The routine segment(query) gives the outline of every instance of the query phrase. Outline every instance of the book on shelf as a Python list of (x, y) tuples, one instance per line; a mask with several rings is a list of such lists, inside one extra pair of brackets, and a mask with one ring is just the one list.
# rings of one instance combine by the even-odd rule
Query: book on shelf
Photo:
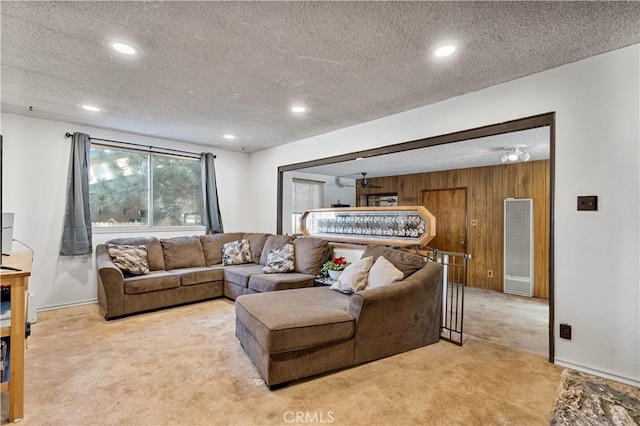
[(0, 327), (4, 328), (10, 326), (11, 320), (11, 305), (10, 300), (5, 300), (3, 299), (0, 303)]
[(2, 338), (0, 341), (0, 382), (5, 382), (9, 380), (9, 365), (10, 355), (9, 338)]

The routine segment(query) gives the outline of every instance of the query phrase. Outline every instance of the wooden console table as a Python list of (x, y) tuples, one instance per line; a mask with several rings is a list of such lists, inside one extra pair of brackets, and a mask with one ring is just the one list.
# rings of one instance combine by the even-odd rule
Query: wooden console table
[(10, 336), (10, 368), (9, 381), (1, 384), (1, 393), (9, 392), (9, 422), (15, 422), (23, 418), (24, 398), (24, 371), (26, 344), (25, 329), (26, 320), (28, 280), (31, 273), (32, 257), (31, 252), (12, 252), (10, 256), (3, 257), (2, 261), (3, 265), (18, 268), (22, 271), (0, 270), (0, 285), (11, 287), (11, 326), (1, 328), (1, 337)]

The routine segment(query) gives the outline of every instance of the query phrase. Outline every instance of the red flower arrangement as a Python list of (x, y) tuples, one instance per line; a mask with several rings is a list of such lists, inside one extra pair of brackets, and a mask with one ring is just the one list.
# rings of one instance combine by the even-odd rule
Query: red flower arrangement
[(342, 257), (335, 257), (330, 261), (326, 262), (323, 266), (323, 271), (327, 271), (331, 270), (336, 271), (341, 271), (345, 269), (346, 267), (350, 265), (350, 263), (346, 261), (344, 257), (340, 256)]

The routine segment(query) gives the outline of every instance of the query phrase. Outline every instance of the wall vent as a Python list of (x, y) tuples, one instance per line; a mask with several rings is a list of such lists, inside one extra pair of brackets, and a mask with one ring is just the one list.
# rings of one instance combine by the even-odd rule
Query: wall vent
[(504, 202), (504, 282), (503, 291), (506, 293), (533, 297), (534, 273), (533, 214), (533, 199), (520, 199), (506, 198)]

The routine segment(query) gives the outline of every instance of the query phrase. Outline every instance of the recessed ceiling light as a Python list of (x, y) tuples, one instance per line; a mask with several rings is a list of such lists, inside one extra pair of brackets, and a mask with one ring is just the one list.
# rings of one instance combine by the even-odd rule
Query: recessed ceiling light
[(136, 49), (133, 47), (127, 44), (119, 42), (116, 42), (112, 44), (112, 48), (117, 51), (124, 54), (128, 55), (132, 55), (136, 54)]
[(223, 138), (230, 140), (236, 139), (236, 136), (231, 134), (226, 134), (222, 136), (225, 137)]
[(100, 108), (90, 105), (82, 105), (81, 107), (86, 110), (89, 111), (95, 112), (99, 112), (100, 110)]
[(450, 55), (454, 53), (456, 49), (456, 47), (452, 45), (445, 45), (436, 49), (434, 53), (436, 57), (445, 57)]
[(303, 113), (307, 111), (307, 108), (303, 106), (299, 105), (294, 105), (290, 107), (289, 110), (294, 113)]

